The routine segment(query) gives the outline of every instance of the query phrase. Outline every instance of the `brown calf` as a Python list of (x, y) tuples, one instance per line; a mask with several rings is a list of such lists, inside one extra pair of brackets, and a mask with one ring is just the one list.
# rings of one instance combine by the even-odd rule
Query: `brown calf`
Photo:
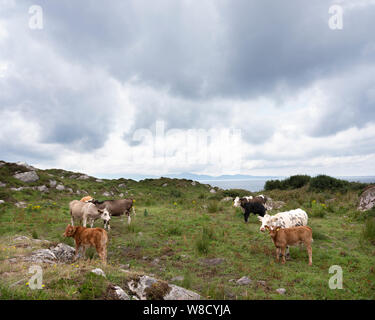
[(108, 238), (107, 233), (104, 229), (100, 228), (88, 228), (80, 226), (74, 226), (68, 225), (63, 236), (68, 237), (73, 237), (75, 241), (76, 248), (75, 249), (75, 253), (74, 260), (76, 260), (80, 248), (83, 248), (83, 257), (85, 252), (88, 247), (95, 247), (98, 254), (105, 265), (106, 263), (107, 250), (107, 246)]
[(311, 244), (313, 240), (312, 237), (312, 229), (307, 226), (300, 226), (288, 228), (283, 229), (279, 227), (274, 228), (266, 226), (269, 231), (272, 239), (276, 247), (276, 258), (278, 262), (279, 260), (280, 250), (283, 257), (282, 263), (285, 264), (285, 250), (288, 245), (295, 245), (303, 243), (306, 246), (309, 258), (309, 265), (312, 265), (312, 251)]

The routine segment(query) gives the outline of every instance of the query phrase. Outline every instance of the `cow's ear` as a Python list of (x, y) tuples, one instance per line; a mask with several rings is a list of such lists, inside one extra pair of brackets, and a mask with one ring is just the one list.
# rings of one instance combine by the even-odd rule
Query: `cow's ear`
[(276, 231), (278, 231), (282, 228), (278, 227), (277, 226)]
[(263, 217), (259, 216), (257, 217), (259, 221), (262, 221), (263, 219)]
[(266, 229), (270, 230), (270, 229), (268, 225), (266, 225), (265, 228)]
[(103, 213), (105, 211), (101, 209), (98, 209), (98, 210), (99, 213)]

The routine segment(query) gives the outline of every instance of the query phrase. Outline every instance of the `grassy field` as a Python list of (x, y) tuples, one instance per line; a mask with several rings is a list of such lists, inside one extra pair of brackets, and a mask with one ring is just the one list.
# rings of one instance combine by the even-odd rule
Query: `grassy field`
[[(86, 180), (76, 180), (79, 174), (60, 170), (38, 170), (39, 181), (29, 184), (22, 183), (12, 177), (13, 172), (24, 170), (16, 165), (0, 166), (0, 182), (7, 183), (6, 187), (0, 188), (0, 198), (7, 202), (0, 205), (0, 299), (105, 299), (105, 289), (109, 282), (124, 283), (129, 275), (119, 270), (122, 265), (130, 264), (130, 270), (154, 276), (197, 292), (207, 299), (375, 299), (375, 250), (372, 225), (368, 223), (373, 220), (374, 210), (364, 214), (356, 211), (359, 191), (335, 192), (310, 192), (307, 186), (293, 190), (272, 190), (263, 193), (275, 200), (285, 201), (286, 206), (269, 214), (300, 207), (307, 211), (309, 218), (309, 225), (313, 230), (313, 265), (309, 268), (306, 248), (292, 247), (290, 251), (292, 259), (284, 265), (275, 262), (275, 249), (269, 235), (259, 231), (260, 223), (254, 215), (250, 216), (249, 223), (245, 225), (241, 210), (233, 208), (231, 201), (220, 201), (230, 193), (245, 194), (243, 190), (209, 192), (212, 187), (187, 180), (167, 179), (145, 180), (138, 182), (126, 179), (97, 181), (93, 178)], [(108, 265), (102, 267), (95, 252), (88, 250), (87, 255), (92, 260), (80, 260), (73, 264), (43, 265), (43, 290), (30, 290), (22, 279), (27, 278), (28, 263), (11, 264), (8, 259), (28, 253), (28, 248), (15, 246), (12, 240), (16, 235), (24, 235), (32, 238), (48, 240), (56, 244), (62, 242), (73, 245), (73, 239), (61, 237), (69, 221), (68, 202), (83, 196), (50, 188), (49, 194), (33, 190), (11, 191), (9, 187), (48, 185), (48, 180), (55, 180), (75, 192), (84, 190), (100, 200), (105, 198), (101, 194), (105, 191), (114, 193), (114, 198), (118, 198), (120, 193), (135, 199), (136, 214), (129, 227), (124, 219), (114, 217), (111, 222), (112, 229), (109, 234)], [(343, 271), (343, 290), (330, 290), (328, 284), (330, 277), (329, 268), (333, 265), (340, 265)], [(88, 272), (95, 266), (100, 266), (107, 273), (107, 279), (100, 279)], [(240, 286), (234, 281), (244, 276), (253, 280), (250, 285)], [(27, 208), (18, 208), (13, 204), (21, 200), (27, 204)], [(276, 288), (286, 288), (285, 296), (276, 292)], [(177, 276), (183, 276), (183, 280), (170, 280)], [(103, 227), (98, 220), (94, 225)], [(121, 188), (119, 184), (127, 185)]]

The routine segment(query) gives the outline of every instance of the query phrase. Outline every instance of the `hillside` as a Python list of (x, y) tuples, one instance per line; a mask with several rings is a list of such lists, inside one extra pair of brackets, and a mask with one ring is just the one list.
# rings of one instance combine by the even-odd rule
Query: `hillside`
[[(374, 215), (374, 209), (366, 212), (357, 211), (358, 199), (362, 189), (324, 190), (312, 189), (307, 185), (294, 189), (274, 189), (262, 192), (283, 206), (276, 210), (270, 210), (270, 214), (300, 207), (309, 214), (309, 225), (313, 230), (313, 267), (308, 267), (306, 250), (295, 247), (290, 249), (292, 259), (284, 265), (275, 262), (274, 247), (269, 235), (259, 231), (259, 220), (251, 214), (248, 225), (244, 223), (241, 210), (233, 208), (230, 197), (251, 194), (244, 190), (222, 190), (190, 180), (165, 178), (136, 181), (129, 179), (99, 179), (80, 173), (56, 169), (42, 170), (0, 161), (0, 224), (0, 299), (106, 299), (109, 285), (118, 284), (127, 290), (126, 284), (134, 274), (147, 274), (196, 292), (206, 299), (375, 299), (374, 237), (365, 233), (365, 227)], [(33, 250), (63, 243), (73, 246), (73, 239), (61, 236), (70, 220), (68, 205), (69, 201), (82, 198), (86, 193), (100, 200), (111, 198), (129, 197), (135, 199), (136, 215), (132, 219), (131, 225), (126, 225), (126, 219), (114, 217), (111, 222), (112, 229), (109, 233), (108, 266), (102, 266), (94, 250), (88, 250), (87, 255), (91, 260), (79, 260), (75, 263), (43, 264), (43, 290), (30, 290), (23, 280), (31, 276), (27, 272), (31, 262), (12, 263), (13, 259), (30, 254)], [(343, 290), (329, 290), (328, 283), (331, 276), (329, 269), (334, 264), (343, 268)], [(102, 268), (107, 276), (103, 281), (92, 282), (90, 270), (97, 267)], [(20, 235), (32, 239), (21, 243), (13, 240)], [(24, 182), (14, 176), (21, 173), (17, 176), (35, 181)], [(285, 294), (277, 293), (277, 288), (286, 288)], [(241, 277), (247, 277), (252, 281), (238, 282)], [(34, 175), (22, 174), (34, 170), (38, 178)], [(94, 225), (102, 227), (102, 223), (98, 221)]]

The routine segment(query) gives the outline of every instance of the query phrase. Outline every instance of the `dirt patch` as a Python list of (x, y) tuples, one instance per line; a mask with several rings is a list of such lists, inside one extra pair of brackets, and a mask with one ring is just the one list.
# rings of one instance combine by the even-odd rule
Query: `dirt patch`
[(121, 255), (128, 258), (136, 259), (138, 260), (143, 258), (142, 249), (141, 247), (133, 247), (135, 248), (130, 247), (126, 247), (121, 251)]
[(161, 255), (172, 256), (175, 254), (173, 249), (171, 247), (167, 246), (168, 247), (164, 247), (161, 251)]

